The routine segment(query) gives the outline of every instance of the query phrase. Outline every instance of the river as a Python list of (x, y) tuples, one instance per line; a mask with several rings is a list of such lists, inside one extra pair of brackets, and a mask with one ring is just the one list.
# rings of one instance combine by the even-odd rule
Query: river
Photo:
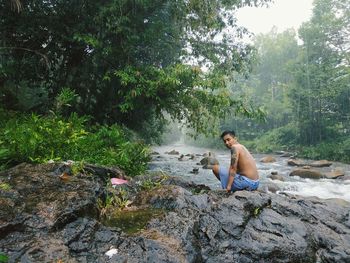
[[(274, 185), (278, 189), (277, 193), (286, 193), (304, 196), (316, 196), (323, 199), (334, 198), (340, 198), (350, 202), (350, 164), (335, 162), (329, 167), (319, 168), (324, 172), (328, 172), (338, 168), (345, 172), (345, 176), (335, 179), (306, 179), (295, 176), (288, 176), (295, 167), (287, 165), (288, 158), (273, 154), (277, 162), (269, 163), (263, 163), (259, 160), (267, 155), (263, 154), (254, 154), (260, 177), (260, 185), (258, 189), (267, 190), (268, 186)], [(173, 176), (179, 176), (187, 180), (195, 182), (197, 184), (203, 184), (208, 186), (212, 189), (220, 189), (219, 182), (212, 173), (211, 170), (203, 169), (201, 165), (198, 165), (199, 161), (203, 158), (202, 154), (210, 152), (215, 155), (221, 165), (229, 166), (230, 154), (229, 150), (221, 150), (195, 147), (186, 145), (181, 142), (178, 142), (173, 144), (153, 147), (153, 150), (159, 154), (153, 154), (153, 158), (149, 165), (149, 170), (154, 171), (162, 171)], [(268, 177), (272, 172), (276, 172), (283, 177), (284, 181), (276, 180), (272, 180)], [(181, 161), (179, 158), (181, 154), (185, 155), (192, 154), (196, 156), (194, 160), (186, 156)], [(180, 155), (170, 155), (166, 153), (173, 150), (178, 151)], [(198, 173), (194, 174), (192, 169), (198, 169)]]

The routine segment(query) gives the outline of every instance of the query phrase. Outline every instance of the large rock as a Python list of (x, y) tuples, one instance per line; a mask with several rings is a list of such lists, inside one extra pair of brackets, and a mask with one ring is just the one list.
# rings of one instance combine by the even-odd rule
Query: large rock
[(289, 159), (287, 162), (288, 165), (293, 166), (305, 166), (309, 164), (303, 160), (299, 159)]
[(321, 179), (319, 178), (336, 179), (345, 175), (345, 172), (341, 169), (335, 169), (329, 172), (322, 173), (321, 171), (314, 169), (309, 168), (311, 167), (305, 166), (305, 167), (298, 169), (293, 170), (290, 174), (290, 176), (298, 176), (302, 178)]
[(272, 174), (266, 177), (271, 178), (269, 179), (274, 180), (285, 181), (284, 177), (281, 175), (276, 174)]
[(325, 173), (325, 177), (329, 179), (334, 179), (344, 176), (345, 174), (344, 170), (340, 168), (337, 168), (331, 171), (332, 172), (327, 172)]
[(322, 173), (320, 171), (312, 169), (307, 169), (301, 168), (303, 169), (297, 169), (293, 170), (290, 174), (290, 176), (298, 176), (302, 178), (308, 178), (315, 179), (319, 179), (324, 177)]
[(174, 150), (168, 152), (164, 152), (169, 155), (179, 155), (180, 153), (178, 151)]
[(294, 158), (287, 160), (287, 164), (291, 166), (302, 166), (319, 167), (328, 167), (332, 165), (332, 162), (325, 160), (314, 161), (312, 162), (311, 163), (304, 160), (298, 159), (292, 159)]
[(211, 169), (214, 165), (218, 165), (219, 163), (217, 159), (215, 157), (211, 156), (207, 156), (200, 160), (200, 164), (203, 165), (204, 170), (205, 169)]
[[(340, 200), (326, 200), (293, 196), (285, 196), (257, 191), (252, 192), (244, 191), (228, 194), (223, 190), (211, 191), (206, 187), (171, 177), (162, 181), (164, 185), (152, 188), (148, 191), (137, 191), (136, 187), (130, 192), (134, 207), (150, 207), (164, 210), (164, 214), (153, 218), (141, 231), (130, 235), (121, 230), (121, 225), (105, 226), (99, 221), (100, 209), (96, 201), (106, 195), (106, 182), (94, 174), (87, 176), (83, 175), (71, 176), (66, 181), (51, 172), (57, 168), (47, 165), (43, 166), (21, 165), (0, 174), (0, 180), (2, 187), (0, 191), (0, 254), (9, 256), (9, 262), (180, 262), (272, 262), (279, 263), (350, 262), (350, 203)], [(104, 254), (113, 247), (117, 253), (110, 258)]]
[(309, 165), (313, 167), (328, 167), (332, 165), (332, 162), (331, 162), (327, 160), (318, 160), (320, 161), (315, 161), (310, 163)]
[(276, 162), (276, 158), (272, 156), (266, 156), (262, 158), (261, 157), (260, 162), (265, 163), (271, 163)]
[(281, 190), (279, 186), (273, 183), (268, 183), (266, 187), (267, 191), (274, 193), (275, 193), (280, 190)]

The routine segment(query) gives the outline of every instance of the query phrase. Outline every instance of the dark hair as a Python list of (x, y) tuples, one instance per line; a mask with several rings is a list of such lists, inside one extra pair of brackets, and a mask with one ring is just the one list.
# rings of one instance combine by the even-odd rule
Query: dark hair
[(236, 136), (234, 130), (227, 130), (225, 131), (221, 134), (220, 138), (223, 139), (223, 137), (229, 134), (230, 135), (233, 137), (235, 137)]

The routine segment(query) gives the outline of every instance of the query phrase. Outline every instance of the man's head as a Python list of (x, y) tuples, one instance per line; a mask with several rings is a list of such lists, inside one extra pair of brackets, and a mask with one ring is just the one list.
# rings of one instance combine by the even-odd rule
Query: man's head
[(224, 143), (226, 147), (230, 149), (233, 145), (235, 142), (236, 144), (236, 138), (235, 133), (232, 129), (231, 131), (225, 131), (220, 135), (222, 136), (220, 136)]
[(221, 134), (220, 138), (221, 137), (222, 140), (226, 134), (227, 136), (228, 134), (232, 136), (233, 137), (235, 137), (235, 133), (234, 130), (226, 130)]

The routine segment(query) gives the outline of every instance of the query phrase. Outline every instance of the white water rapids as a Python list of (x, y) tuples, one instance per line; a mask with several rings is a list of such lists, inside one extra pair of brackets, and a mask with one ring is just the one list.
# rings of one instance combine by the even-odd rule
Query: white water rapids
[[(322, 171), (327, 172), (340, 168), (345, 172), (345, 176), (335, 179), (306, 179), (295, 176), (289, 176), (290, 172), (296, 168), (287, 165), (288, 158), (274, 155), (276, 162), (270, 163), (263, 163), (259, 160), (266, 155), (260, 154), (254, 154), (260, 177), (260, 184), (259, 188), (266, 190), (268, 185), (274, 185), (280, 189), (279, 193), (286, 193), (304, 196), (316, 196), (323, 199), (334, 198), (340, 198), (350, 202), (350, 165), (348, 164), (333, 162), (332, 166), (323, 168)], [(229, 166), (230, 154), (229, 150), (217, 150), (188, 146), (180, 142), (170, 145), (156, 146), (152, 149), (159, 154), (153, 155), (153, 159), (149, 166), (149, 170), (154, 171), (162, 171), (173, 176), (179, 176), (187, 180), (195, 182), (197, 184), (203, 184), (208, 186), (212, 189), (220, 189), (220, 183), (213, 174), (211, 170), (203, 169), (201, 165), (197, 165), (204, 156), (199, 156), (209, 152), (213, 153), (221, 165)], [(284, 181), (276, 180), (272, 180), (268, 177), (273, 171), (284, 177)], [(187, 155), (182, 160), (178, 160), (181, 154), (192, 154), (197, 155), (195, 159), (191, 160)], [(166, 153), (173, 150), (178, 151), (180, 155), (170, 155)], [(195, 169), (199, 169), (197, 174), (190, 173)]]

